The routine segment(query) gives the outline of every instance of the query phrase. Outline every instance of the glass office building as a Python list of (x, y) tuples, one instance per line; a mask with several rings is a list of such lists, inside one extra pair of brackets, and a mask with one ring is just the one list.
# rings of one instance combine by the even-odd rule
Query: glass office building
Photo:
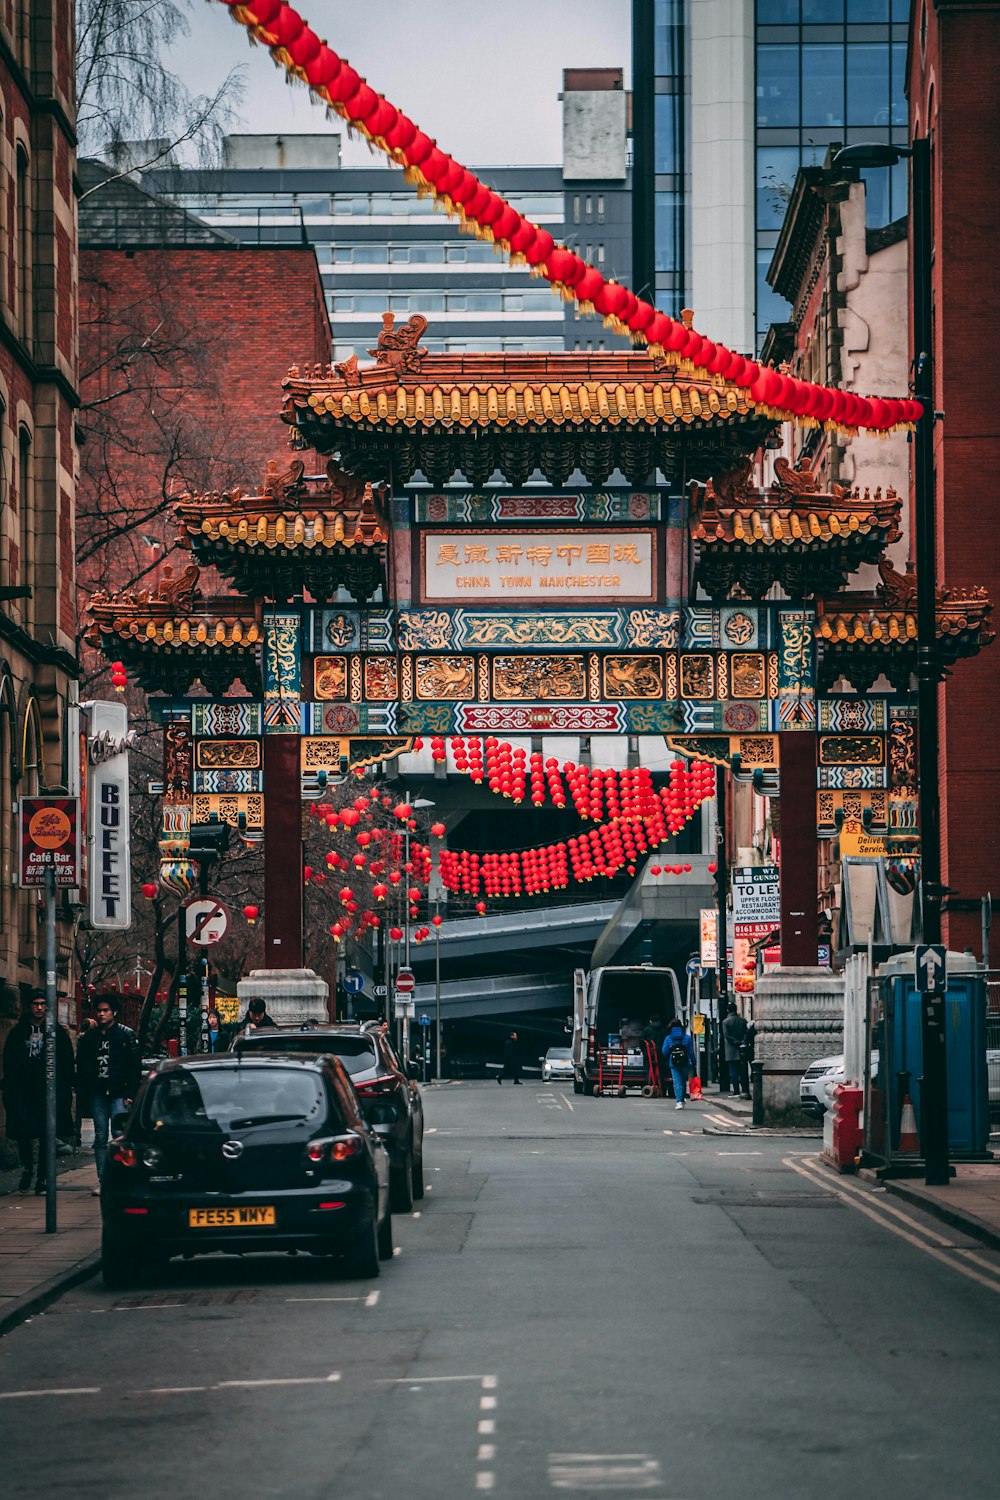
[[(635, 290), (655, 289), (658, 305), (674, 315), (695, 288), (695, 312), (706, 332), (759, 347), (771, 321), (783, 321), (789, 308), (766, 284), (765, 275), (798, 166), (822, 162), (830, 145), (868, 141), (902, 144), (908, 139), (904, 86), (909, 0), (730, 0), (633, 0), (633, 253)], [(866, 173), (869, 226), (878, 228), (906, 214), (906, 164)], [(712, 288), (722, 280), (727, 287), (714, 302)], [(734, 241), (727, 258), (721, 243), (728, 235)], [(722, 329), (703, 322), (714, 313)], [(701, 261), (714, 261), (706, 277)], [(741, 318), (739, 303), (750, 302)]]
[[(784, 320), (789, 306), (768, 287), (765, 280), (792, 183), (800, 165), (821, 164), (831, 143), (877, 142), (903, 144), (908, 140), (906, 100), (904, 94), (909, 0), (757, 0), (755, 27), (756, 330), (759, 343), (771, 322)], [(868, 226), (882, 227), (907, 213), (907, 166), (905, 161), (894, 167), (865, 172)]]

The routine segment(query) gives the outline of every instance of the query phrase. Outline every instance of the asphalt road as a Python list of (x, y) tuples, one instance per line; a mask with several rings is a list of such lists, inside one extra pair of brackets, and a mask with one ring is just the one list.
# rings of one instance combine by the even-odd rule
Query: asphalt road
[(306, 1257), (178, 1262), (140, 1291), (117, 1297), (88, 1282), (0, 1343), (0, 1449), (4, 1492), (15, 1497), (166, 1497), (453, 1500), (486, 1492), (526, 1500), (563, 1493), (753, 1500), (866, 1491), (887, 1500), (942, 1494), (957, 1500), (996, 1495), (1000, 1462), (1000, 1258), (878, 1192), (817, 1169), (813, 1141), (703, 1134), (707, 1110), (636, 1098), (583, 1100), (564, 1086), (460, 1084), (425, 1090), (427, 1195), (416, 1214), (396, 1223), (398, 1254), (375, 1282), (340, 1281), (327, 1263)]

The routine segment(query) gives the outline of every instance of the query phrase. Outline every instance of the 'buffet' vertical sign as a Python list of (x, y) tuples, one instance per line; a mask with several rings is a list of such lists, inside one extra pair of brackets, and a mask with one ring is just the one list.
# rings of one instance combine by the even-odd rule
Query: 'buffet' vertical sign
[(89, 924), (95, 929), (127, 929), (131, 923), (131, 895), (128, 749), (134, 738), (128, 729), (126, 708), (123, 704), (94, 700), (81, 705), (86, 735), (86, 801), (88, 874), (87, 891)]

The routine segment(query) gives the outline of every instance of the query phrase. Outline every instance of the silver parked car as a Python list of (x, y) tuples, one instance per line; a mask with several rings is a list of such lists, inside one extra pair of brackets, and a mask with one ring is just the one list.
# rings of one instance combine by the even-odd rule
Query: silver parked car
[(542, 1060), (542, 1082), (549, 1082), (558, 1080), (573, 1081), (574, 1075), (572, 1048), (550, 1048)]

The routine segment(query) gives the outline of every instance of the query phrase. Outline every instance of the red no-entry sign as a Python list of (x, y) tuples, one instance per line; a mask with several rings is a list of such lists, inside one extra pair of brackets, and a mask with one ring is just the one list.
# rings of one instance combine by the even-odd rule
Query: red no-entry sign
[(408, 994), (412, 992), (415, 986), (415, 978), (412, 970), (407, 968), (400, 968), (395, 979), (395, 988), (398, 993), (404, 994)]

